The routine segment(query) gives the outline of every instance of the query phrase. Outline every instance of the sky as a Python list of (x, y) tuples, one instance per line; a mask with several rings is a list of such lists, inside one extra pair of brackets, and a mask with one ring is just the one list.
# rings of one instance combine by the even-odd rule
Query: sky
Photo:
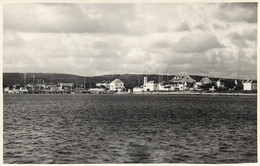
[(257, 71), (257, 3), (183, 3), (131, 4), (93, 4), (88, 3), (78, 4), (55, 4), (51, 3), (33, 4), (3, 4), (3, 21), (3, 66), (4, 72), (20, 72), (65, 73), (87, 76), (94, 76), (108, 74), (164, 74), (199, 75), (215, 77), (256, 79)]

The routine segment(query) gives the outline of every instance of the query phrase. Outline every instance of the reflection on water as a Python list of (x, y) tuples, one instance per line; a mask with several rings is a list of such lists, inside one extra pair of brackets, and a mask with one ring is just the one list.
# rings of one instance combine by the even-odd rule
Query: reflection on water
[(43, 163), (47, 164), (56, 163), (136, 163), (224, 163), (257, 162), (257, 140), (256, 97), (252, 96), (201, 96), (167, 95), (4, 95), (4, 163)]

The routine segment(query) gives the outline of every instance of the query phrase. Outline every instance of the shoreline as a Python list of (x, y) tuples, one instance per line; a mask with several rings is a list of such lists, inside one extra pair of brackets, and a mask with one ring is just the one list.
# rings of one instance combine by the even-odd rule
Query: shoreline
[(73, 94), (67, 93), (64, 94), (60, 93), (34, 93), (36, 94), (28, 93), (20, 93), (22, 94), (16, 93), (12, 93), (14, 94), (8, 93), (3, 93), (3, 95), (204, 95), (221, 96), (257, 96), (257, 93), (216, 93), (198, 92), (133, 92), (130, 93), (126, 92), (122, 92), (118, 93), (77, 93)]
[(196, 92), (152, 92), (146, 93), (148, 92), (145, 92), (141, 93), (133, 93), (131, 94), (136, 94), (138, 95), (143, 94), (147, 95), (145, 94), (161, 95), (212, 95), (227, 96), (227, 95), (230, 96), (257, 96), (257, 93), (214, 93), (200, 92), (202, 93)]

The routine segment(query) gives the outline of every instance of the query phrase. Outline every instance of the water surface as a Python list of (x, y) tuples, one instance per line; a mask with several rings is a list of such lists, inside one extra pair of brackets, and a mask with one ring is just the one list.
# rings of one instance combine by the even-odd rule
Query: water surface
[(217, 96), (195, 95), (4, 95), (4, 163), (15, 163), (19, 164), (26, 163), (60, 164), (105, 163), (240, 163), (257, 162), (257, 96)]

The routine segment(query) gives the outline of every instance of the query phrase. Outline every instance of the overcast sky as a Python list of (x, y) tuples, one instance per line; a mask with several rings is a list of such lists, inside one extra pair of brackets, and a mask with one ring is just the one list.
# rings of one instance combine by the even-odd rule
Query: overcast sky
[(244, 78), (256, 78), (257, 64), (256, 44), (257, 34), (257, 3), (189, 4), (184, 4), (4, 4), (4, 49), (3, 54), (4, 72), (33, 72), (66, 73), (89, 76), (108, 74), (138, 74), (142, 73), (155, 74), (192, 74), (234, 78), (238, 76)]

